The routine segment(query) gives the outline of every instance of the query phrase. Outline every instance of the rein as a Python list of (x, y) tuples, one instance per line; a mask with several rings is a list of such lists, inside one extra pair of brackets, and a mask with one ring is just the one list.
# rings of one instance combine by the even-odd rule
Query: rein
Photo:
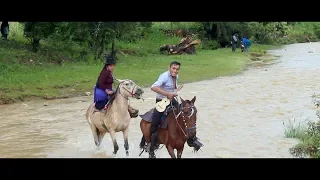
[[(135, 83), (134, 87), (133, 87), (131, 92), (127, 89), (122, 86), (121, 87), (122, 88), (128, 92), (131, 96), (132, 97), (135, 95), (134, 90), (135, 90), (137, 86)], [(127, 96), (126, 98), (121, 92), (119, 87), (119, 94), (121, 94), (125, 99), (129, 100)], [(119, 85), (120, 86), (121, 82)]]
[[(128, 92), (128, 94), (129, 92), (132, 98), (135, 94), (134, 91), (137, 85), (133, 85), (135, 86), (133, 87), (131, 92), (127, 89), (123, 87), (122, 88)], [(122, 94), (121, 93), (119, 89), (119, 94), (121, 94), (124, 98), (128, 100), (128, 97), (126, 97)]]
[[(194, 106), (186, 107), (182, 107), (181, 109), (179, 104), (179, 108), (180, 110), (179, 112), (176, 116), (174, 109), (173, 111), (175, 118), (176, 121), (179, 127), (185, 136), (185, 137), (189, 136), (184, 132), (183, 128), (180, 125), (178, 121), (178, 119), (182, 113), (182, 119), (185, 125), (185, 129), (188, 133), (189, 130), (196, 129), (196, 125), (192, 127), (188, 127), (186, 123), (185, 117), (183, 112), (182, 111), (183, 109), (188, 108), (188, 109), (191, 108), (191, 112), (189, 116), (186, 116), (190, 119), (194, 114)], [(172, 100), (171, 102), (171, 107), (172, 105)]]

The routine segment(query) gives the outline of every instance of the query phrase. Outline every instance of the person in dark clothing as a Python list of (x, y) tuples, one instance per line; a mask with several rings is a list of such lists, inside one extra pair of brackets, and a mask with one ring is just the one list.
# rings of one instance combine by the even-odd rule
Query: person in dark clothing
[(106, 60), (104, 66), (99, 75), (97, 83), (94, 89), (94, 97), (95, 107), (99, 110), (100, 110), (107, 107), (105, 106), (110, 98), (110, 96), (114, 93), (114, 89), (113, 91), (112, 86), (114, 82), (114, 80), (112, 72), (114, 70), (116, 63), (113, 57), (109, 56), (110, 57), (106, 57)]
[(3, 38), (7, 40), (7, 39), (9, 32), (9, 25), (8, 21), (3, 21), (1, 24), (1, 34)]
[[(167, 97), (172, 103), (172, 105), (176, 107), (179, 103), (173, 98), (178, 95), (177, 94), (177, 85), (178, 75), (180, 68), (180, 63), (176, 61), (172, 61), (169, 66), (169, 70), (161, 74), (158, 78), (156, 82), (152, 85), (151, 90), (157, 93), (156, 98), (156, 102), (160, 102), (163, 98)], [(150, 149), (150, 153), (154, 152), (157, 136), (157, 132), (161, 122), (161, 116), (162, 118), (164, 112), (160, 112), (155, 109), (154, 110), (151, 125), (151, 138)]]
[[(112, 95), (114, 95), (115, 91), (116, 90), (113, 90), (112, 86), (114, 82), (114, 78), (112, 73), (115, 67), (116, 63), (115, 58), (112, 56), (107, 56), (106, 59), (103, 69), (101, 71), (94, 89), (94, 101), (96, 109), (106, 111), (108, 107), (108, 103)], [(137, 117), (139, 111), (129, 106), (128, 109), (131, 118), (132, 117)]]
[(236, 48), (238, 40), (238, 34), (236, 33), (232, 36), (231, 40), (232, 39), (231, 41), (232, 45), (232, 52), (235, 52), (236, 50)]

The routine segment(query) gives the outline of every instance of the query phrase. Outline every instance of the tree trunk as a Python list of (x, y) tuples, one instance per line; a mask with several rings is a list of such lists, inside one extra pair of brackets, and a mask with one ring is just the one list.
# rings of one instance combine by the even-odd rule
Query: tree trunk
[(40, 39), (33, 39), (32, 44), (33, 48), (33, 52), (36, 52), (34, 53), (38, 52), (40, 44)]
[(99, 38), (98, 36), (95, 40), (94, 44), (94, 48), (95, 56), (94, 57), (95, 61), (97, 61), (99, 56)]
[(102, 38), (100, 44), (100, 50), (99, 57), (100, 59), (101, 55), (103, 55), (105, 51), (105, 40), (106, 39)]

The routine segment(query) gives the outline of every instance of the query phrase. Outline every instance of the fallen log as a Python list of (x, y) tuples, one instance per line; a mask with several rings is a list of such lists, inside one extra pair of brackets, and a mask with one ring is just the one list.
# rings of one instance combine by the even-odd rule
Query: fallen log
[(174, 55), (178, 54), (178, 55), (186, 53), (187, 54), (192, 54), (196, 53), (195, 50), (195, 45), (198, 45), (202, 42), (198, 39), (187, 44), (183, 44), (181, 41), (178, 45), (171, 45), (165, 44), (162, 46), (160, 46), (160, 52), (167, 51), (168, 55)]

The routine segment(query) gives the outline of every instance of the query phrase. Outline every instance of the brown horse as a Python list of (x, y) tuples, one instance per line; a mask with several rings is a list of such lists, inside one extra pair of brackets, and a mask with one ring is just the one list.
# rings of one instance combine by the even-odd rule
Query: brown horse
[[(175, 148), (177, 151), (177, 158), (181, 158), (184, 147), (186, 140), (190, 147), (194, 147), (194, 151), (198, 151), (202, 145), (201, 143), (197, 141), (196, 134), (196, 130), (197, 110), (194, 104), (196, 99), (196, 95), (192, 100), (183, 100), (180, 96), (181, 102), (177, 107), (169, 106), (166, 111), (167, 113), (166, 117), (164, 121), (162, 121), (161, 126), (158, 131), (157, 146), (155, 149), (158, 149), (160, 144), (164, 144), (166, 147), (171, 157), (172, 158), (176, 158), (174, 151)], [(156, 158), (155, 154), (150, 152), (148, 148), (150, 145), (151, 138), (150, 131), (152, 115), (154, 108), (149, 111), (143, 115), (139, 115), (142, 119), (140, 123), (140, 128), (143, 135), (142, 139), (140, 143), (140, 147), (142, 150), (141, 155), (143, 151), (149, 152), (149, 158)]]

